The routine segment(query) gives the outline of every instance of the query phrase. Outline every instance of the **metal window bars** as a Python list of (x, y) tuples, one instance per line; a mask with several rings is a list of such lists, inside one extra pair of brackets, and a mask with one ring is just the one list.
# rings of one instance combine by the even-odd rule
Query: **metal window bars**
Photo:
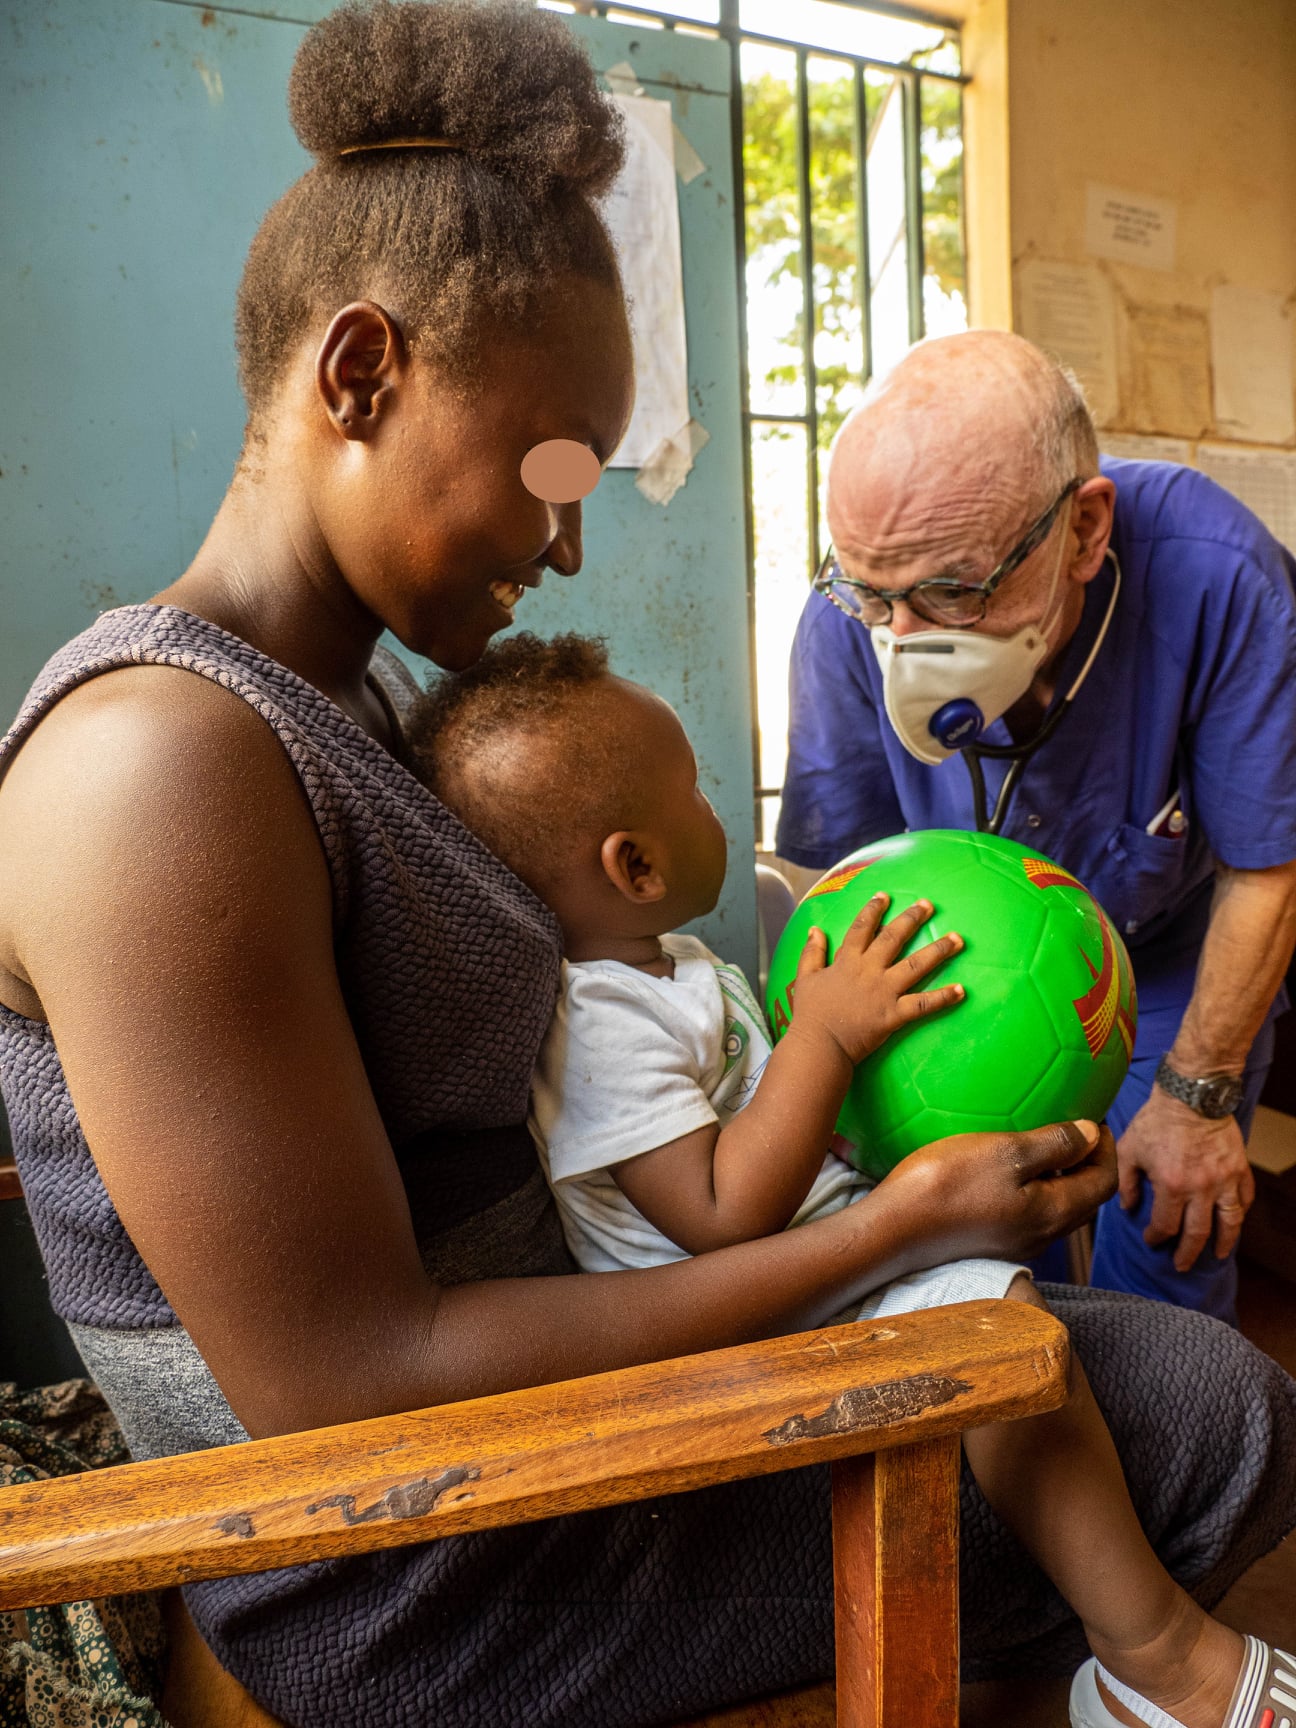
[[(762, 10), (775, 27), (751, 28), (752, 0), (682, 0), (676, 5), (617, 0), (559, 0), (563, 10), (656, 28), (717, 36), (730, 46), (736, 249), (742, 291), (738, 304), (744, 452), (747, 595), (752, 688), (757, 697), (752, 739), (758, 846), (762, 841), (766, 812), (781, 793), (784, 718), (772, 654), (761, 678), (760, 526), (753, 474), (762, 441), (772, 435), (803, 442), (805, 514), (798, 582), (781, 597), (799, 607), (824, 550), (821, 462), (840, 414), (840, 404), (826, 391), (815, 338), (824, 336), (825, 297), (816, 293), (816, 270), (824, 276), (816, 240), (816, 141), (812, 116), (812, 84), (835, 67), (850, 90), (850, 150), (853, 166), (853, 312), (857, 321), (849, 379), (855, 392), (928, 330), (925, 302), (927, 201), (924, 186), (923, 131), (930, 92), (958, 98), (967, 79), (959, 67), (957, 24), (919, 8), (882, 0), (838, 0), (827, 12), (927, 26), (934, 36), (903, 60), (834, 45), (812, 28), (798, 28), (818, 7), (785, 3)], [(780, 275), (795, 274), (800, 296), (798, 362), (799, 402), (780, 403), (762, 378), (759, 401), (753, 402), (752, 354), (753, 294), (749, 279), (749, 213), (744, 101), (744, 49), (778, 50), (790, 62), (794, 113), (795, 213)], [(947, 248), (965, 266), (961, 187)], [(790, 633), (782, 617), (766, 639), (784, 655)], [(946, 68), (918, 63), (946, 44), (954, 49)], [(961, 167), (961, 112), (957, 124)]]

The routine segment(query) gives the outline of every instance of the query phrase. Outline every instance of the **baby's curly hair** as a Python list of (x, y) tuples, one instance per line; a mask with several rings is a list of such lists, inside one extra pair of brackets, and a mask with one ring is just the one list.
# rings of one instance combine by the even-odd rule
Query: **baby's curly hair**
[(636, 744), (603, 698), (613, 677), (604, 640), (569, 632), (546, 640), (524, 631), (493, 645), (469, 669), (438, 678), (421, 702), (408, 727), (409, 746), (419, 778), (499, 857), (540, 895), (576, 853), (630, 823), (629, 802), (636, 777)]
[[(274, 394), (289, 356), (314, 319), (360, 297), (387, 300), (410, 342), (456, 375), (471, 376), (483, 330), (493, 322), (517, 325), (538, 312), (556, 281), (570, 272), (619, 288), (615, 251), (595, 203), (613, 182), (623, 160), (623, 121), (599, 87), (583, 47), (559, 18), (522, 0), (351, 0), (307, 31), (294, 62), (288, 92), (291, 123), (317, 162), (269, 211), (252, 243), (238, 296), (235, 331), (241, 378), (253, 425)], [(447, 139), (453, 148), (361, 148), (406, 138)]]

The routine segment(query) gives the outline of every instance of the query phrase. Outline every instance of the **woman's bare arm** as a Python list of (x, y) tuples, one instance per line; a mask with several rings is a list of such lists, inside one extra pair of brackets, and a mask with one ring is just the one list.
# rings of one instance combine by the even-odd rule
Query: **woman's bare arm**
[[(335, 969), (328, 875), (313, 820), (292, 766), (269, 729), (242, 700), (186, 672), (152, 668), (114, 671), (68, 695), (26, 742), (0, 790), (0, 996), (21, 1013), (43, 1012), (52, 1027), (79, 1116), (105, 1183), (129, 1233), (250, 1433), (261, 1435), (463, 1398), (814, 1325), (884, 1279), (971, 1250), (1019, 1255), (1092, 1211), (1113, 1187), (1107, 1156), (1094, 1160), (1074, 1129), (946, 1143), (912, 1159), (865, 1204), (801, 1230), (647, 1272), (491, 1282), (439, 1290), (422, 1271), (398, 1170), (352, 1034)], [(1040, 1181), (1047, 1170), (1080, 1161), (1074, 1175)]]

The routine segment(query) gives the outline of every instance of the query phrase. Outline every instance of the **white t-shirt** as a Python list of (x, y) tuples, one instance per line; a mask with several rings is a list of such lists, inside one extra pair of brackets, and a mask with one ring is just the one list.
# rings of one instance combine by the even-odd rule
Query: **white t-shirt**
[[(674, 977), (664, 979), (610, 959), (564, 964), (562, 992), (533, 1079), (530, 1127), (556, 1199), (570, 1251), (582, 1269), (591, 1271), (643, 1267), (686, 1258), (687, 1254), (639, 1213), (616, 1185), (610, 1167), (719, 1121), (722, 1126), (750, 1101), (772, 1048), (762, 1015), (742, 970), (722, 962), (693, 936), (663, 936), (662, 947), (674, 962)], [(833, 1155), (828, 1154), (792, 1225), (838, 1210), (872, 1184)]]

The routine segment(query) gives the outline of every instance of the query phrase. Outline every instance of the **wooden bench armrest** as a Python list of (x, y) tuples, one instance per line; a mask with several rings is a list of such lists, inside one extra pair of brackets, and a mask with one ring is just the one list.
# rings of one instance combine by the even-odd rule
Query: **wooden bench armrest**
[(841, 1326), (424, 1410), (7, 1488), (0, 1492), (0, 1608), (35, 1606), (280, 1567), (569, 1513), (934, 1439), (972, 1426), (1056, 1407), (1066, 1399), (1067, 1335), (1055, 1318), (1025, 1303), (981, 1301), (859, 1325)]
[(16, 1166), (12, 1158), (0, 1153), (0, 1201), (22, 1198), (22, 1189)]

